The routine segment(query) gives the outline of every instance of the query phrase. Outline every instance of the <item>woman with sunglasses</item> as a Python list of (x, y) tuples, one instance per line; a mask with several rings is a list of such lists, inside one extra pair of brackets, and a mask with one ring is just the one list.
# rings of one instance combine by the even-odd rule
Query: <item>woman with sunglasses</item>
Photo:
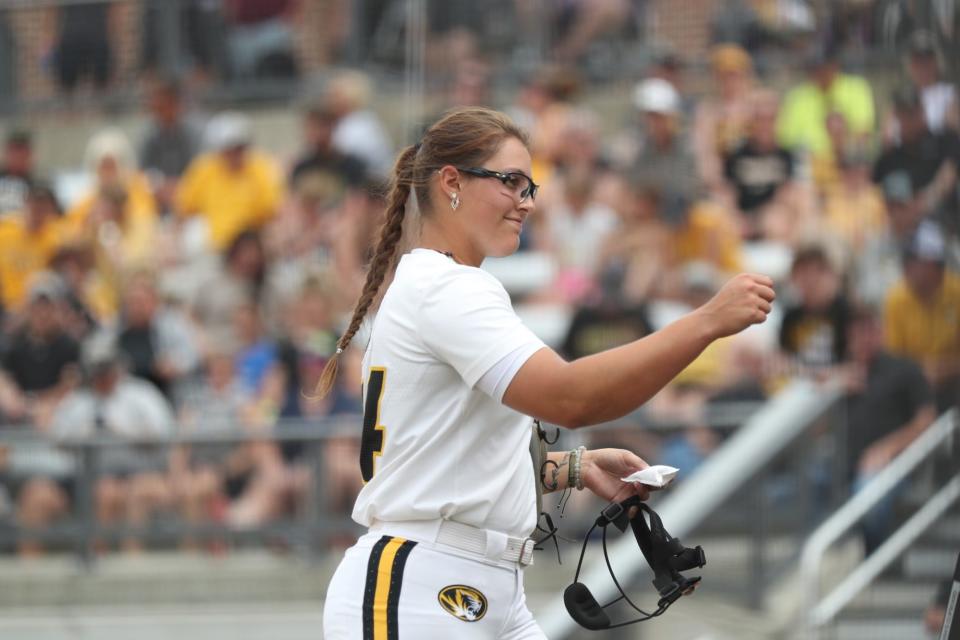
[[(328, 588), (324, 614), (325, 639), (544, 638), (524, 602), (523, 568), (531, 563), (540, 492), (586, 488), (604, 500), (621, 500), (647, 489), (619, 480), (647, 464), (629, 451), (611, 449), (549, 453), (540, 463), (531, 439), (532, 417), (571, 428), (612, 420), (637, 408), (686, 366), (713, 340), (765, 320), (774, 296), (768, 277), (744, 274), (733, 279), (707, 304), (649, 337), (585, 358), (566, 363), (520, 322), (501, 283), (479, 267), (484, 258), (509, 255), (517, 249), (522, 225), (534, 210), (536, 193), (525, 135), (503, 114), (479, 107), (453, 110), (427, 130), (420, 144), (404, 149), (396, 161), (383, 229), (350, 324), (338, 343), (338, 354), (350, 344), (389, 275), (391, 279), (372, 322), (363, 362), (364, 414), (360, 466), (364, 481), (352, 517), (370, 530), (347, 551)], [(320, 380), (318, 392), (325, 395), (337, 374), (334, 358)], [(402, 242), (413, 248), (397, 258)]]

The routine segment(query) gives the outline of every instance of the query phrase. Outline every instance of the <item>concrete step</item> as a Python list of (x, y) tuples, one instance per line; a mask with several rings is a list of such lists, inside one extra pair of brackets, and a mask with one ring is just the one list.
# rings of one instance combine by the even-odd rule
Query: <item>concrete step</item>
[(920, 582), (884, 581), (873, 584), (856, 597), (844, 610), (843, 615), (869, 614), (882, 612), (886, 614), (893, 613), (901, 613), (911, 616), (923, 611), (932, 600), (937, 588), (936, 582)]
[(834, 627), (834, 633), (832, 637), (836, 640), (923, 640), (928, 637), (924, 629), (921, 615), (914, 620), (886, 617), (880, 616), (867, 619), (841, 619)]
[(958, 553), (960, 553), (960, 545), (951, 547), (922, 547), (909, 550), (904, 556), (902, 563), (903, 576), (914, 579), (932, 579), (937, 580), (949, 578), (952, 574), (953, 570), (956, 565)]
[(79, 565), (73, 557), (53, 556), (33, 560), (5, 559), (0, 562), (0, 609), (19, 607), (59, 605), (64, 606), (116, 605), (146, 603), (163, 604), (181, 604), (211, 602), (253, 602), (266, 600), (314, 600), (322, 597), (339, 557), (332, 554), (313, 565), (299, 558), (258, 551), (231, 553), (222, 557), (182, 553), (153, 553), (136, 556), (120, 555), (103, 557), (91, 569)]

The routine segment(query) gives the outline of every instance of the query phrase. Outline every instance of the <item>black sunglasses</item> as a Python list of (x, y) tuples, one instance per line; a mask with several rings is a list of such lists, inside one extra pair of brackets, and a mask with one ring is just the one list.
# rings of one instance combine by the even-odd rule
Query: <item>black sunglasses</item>
[(535, 200), (539, 185), (533, 182), (532, 178), (521, 172), (512, 172), (504, 173), (482, 168), (471, 167), (467, 168), (461, 167), (456, 167), (459, 171), (479, 177), (490, 178), (494, 178), (500, 181), (515, 194), (519, 196), (519, 203), (525, 202), (528, 197), (532, 200)]

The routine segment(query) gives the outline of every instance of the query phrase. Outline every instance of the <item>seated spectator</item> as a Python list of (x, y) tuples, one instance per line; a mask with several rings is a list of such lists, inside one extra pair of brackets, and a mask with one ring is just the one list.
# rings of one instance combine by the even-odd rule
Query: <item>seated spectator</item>
[(26, 300), (29, 282), (33, 275), (45, 269), (51, 259), (65, 239), (64, 227), (61, 218), (61, 208), (55, 195), (49, 187), (37, 184), (30, 189), (25, 198), (25, 207), (22, 213), (9, 214), (0, 218), (0, 301), (5, 308), (11, 311), (18, 311)]
[(849, 127), (845, 118), (840, 112), (832, 111), (826, 117), (825, 128), (831, 144), (819, 153), (811, 155), (809, 159), (810, 173), (817, 193), (822, 197), (837, 186), (840, 180), (840, 167), (844, 159), (857, 150), (864, 150), (868, 148), (864, 142), (854, 140)]
[[(206, 357), (202, 382), (186, 389), (180, 415), (181, 435), (198, 440), (175, 447), (170, 458), (172, 483), (182, 517), (190, 524), (218, 521), (239, 527), (251, 527), (267, 522), (282, 510), (281, 497), (285, 487), (285, 474), (277, 445), (265, 437), (269, 427), (257, 402), (241, 382), (235, 364), (236, 352), (227, 342), (211, 344)], [(189, 535), (184, 542), (187, 548), (195, 544)]]
[(908, 180), (888, 180), (880, 186), (883, 193), (885, 216), (885, 223), (878, 234), (867, 237), (859, 254), (854, 257), (853, 289), (861, 302), (880, 308), (890, 288), (902, 278), (902, 248), (909, 243), (916, 231), (918, 222), (912, 189)]
[[(848, 477), (854, 491), (859, 490), (928, 427), (936, 416), (931, 389), (919, 367), (911, 360), (888, 352), (883, 346), (882, 329), (874, 313), (864, 308), (857, 308), (850, 315), (847, 338), (849, 358), (840, 371), (840, 379), (846, 390), (845, 411), (847, 418), (846, 446)], [(868, 512), (861, 523), (867, 555), (878, 548), (892, 531), (895, 495), (890, 495)]]
[(251, 146), (252, 138), (249, 119), (240, 113), (226, 112), (213, 117), (205, 132), (206, 145), (209, 151), (197, 157), (190, 163), (177, 188), (175, 203), (178, 215), (184, 218), (198, 216), (205, 225), (209, 249), (220, 251), (229, 246), (241, 232), (252, 227), (260, 227), (275, 215), (282, 197), (282, 181), (278, 167), (271, 157)]
[(751, 100), (750, 120), (745, 140), (724, 160), (724, 175), (733, 194), (732, 198), (740, 221), (743, 238), (750, 240), (766, 239), (792, 245), (809, 224), (810, 205), (804, 189), (796, 180), (795, 160), (791, 152), (778, 144), (775, 129), (779, 107), (776, 95), (769, 92), (758, 92)]
[(753, 89), (753, 66), (749, 54), (740, 47), (732, 44), (720, 44), (711, 51), (714, 92), (700, 102), (695, 112), (693, 124), (692, 139), (698, 175), (710, 193), (718, 193), (723, 188), (723, 158), (741, 144), (745, 136), (751, 110), (750, 100)]
[[(118, 443), (105, 445), (99, 450), (95, 461), (97, 478), (94, 493), (97, 521), (100, 526), (118, 525), (137, 528), (143, 528), (155, 514), (172, 506), (172, 494), (167, 475), (167, 451), (162, 442), (172, 436), (174, 424), (173, 409), (153, 385), (127, 374), (123, 369), (113, 336), (106, 334), (97, 334), (84, 342), (82, 362), (87, 383), (66, 396), (57, 407), (50, 422), (49, 432), (56, 441), (66, 444), (99, 436), (115, 437)], [(136, 530), (125, 535), (122, 545), (126, 551), (142, 550), (142, 541)]]
[(296, 0), (231, 0), (223, 5), (227, 28), (227, 41), (232, 77), (240, 79), (265, 78), (269, 79), (294, 77), (297, 72), (297, 62), (294, 47), (295, 29), (300, 22), (299, 8), (305, 3)]
[(884, 345), (891, 353), (911, 358), (921, 365), (928, 381), (935, 391), (937, 408), (942, 411), (954, 405), (960, 397), (960, 283), (960, 277), (946, 267), (945, 242), (942, 232), (935, 223), (925, 222), (917, 230), (903, 254), (903, 279), (888, 292), (883, 311), (884, 333)]
[(67, 217), (71, 240), (86, 243), (95, 248), (95, 253), (101, 254), (113, 268), (122, 269), (132, 265), (149, 265), (154, 261), (157, 238), (157, 206), (147, 177), (137, 169), (135, 152), (125, 133), (112, 127), (95, 134), (88, 143), (85, 155), (85, 165), (92, 178), (91, 188), (68, 210)]
[(337, 281), (330, 272), (308, 277), (299, 290), (289, 298), (283, 318), (283, 337), (277, 345), (278, 358), (284, 370), (286, 394), (279, 415), (285, 418), (295, 418), (326, 413), (329, 408), (328, 403), (315, 400), (312, 392), (327, 361), (336, 349), (337, 333), (335, 329), (340, 295)]
[(247, 301), (236, 308), (233, 316), (234, 334), (239, 342), (235, 362), (238, 382), (249, 396), (257, 401), (259, 409), (263, 412), (264, 420), (270, 422), (275, 419), (282, 405), (284, 394), (283, 381), (276, 343), (265, 333), (258, 306), (252, 301)]
[(70, 388), (76, 379), (76, 368), (79, 358), (79, 344), (64, 329), (62, 324), (63, 286), (57, 277), (48, 273), (38, 274), (31, 288), (21, 324), (10, 336), (0, 362), (0, 409), (9, 419), (42, 422), (42, 418)]
[(628, 176), (634, 184), (656, 185), (659, 195), (659, 213), (669, 224), (676, 225), (683, 219), (690, 206), (702, 196), (702, 184), (697, 175), (695, 159), (691, 153), (681, 127), (679, 94), (666, 80), (652, 78), (643, 81), (636, 88), (634, 94), (634, 104), (641, 113), (643, 120), (643, 142), (636, 157), (629, 162)]
[(780, 144), (795, 153), (804, 153), (816, 156), (829, 151), (831, 144), (826, 128), (827, 115), (834, 111), (844, 116), (854, 141), (865, 141), (876, 130), (875, 110), (871, 86), (865, 78), (842, 72), (835, 51), (820, 51), (814, 53), (807, 63), (809, 79), (790, 90), (785, 97), (777, 124), (777, 134)]
[(117, 328), (118, 347), (125, 356), (129, 372), (154, 384), (169, 401), (175, 399), (178, 388), (199, 365), (200, 355), (192, 330), (187, 320), (179, 311), (161, 303), (153, 274), (142, 271), (130, 274), (124, 288), (120, 319)]
[(61, 90), (69, 94), (73, 92), (83, 78), (89, 76), (97, 89), (101, 91), (105, 90), (113, 74), (114, 63), (111, 43), (117, 42), (121, 5), (101, 3), (83, 4), (73, 4), (55, 8), (52, 15), (55, 25), (56, 39), (52, 53), (56, 80)]
[(592, 285), (598, 265), (598, 251), (609, 235), (615, 232), (618, 223), (616, 212), (596, 199), (594, 175), (589, 167), (579, 166), (564, 174), (560, 194), (546, 214), (540, 228), (541, 236), (534, 241), (535, 248), (550, 253), (558, 269), (556, 281), (552, 285), (552, 295), (566, 302), (575, 302), (584, 296)]
[(847, 327), (849, 319), (849, 304), (842, 286), (842, 276), (822, 246), (812, 245), (799, 249), (795, 254), (790, 274), (790, 284), (796, 297), (787, 304), (780, 329), (780, 348), (793, 362), (801, 374), (810, 373), (821, 373), (845, 360), (847, 355)]
[(160, 212), (165, 213), (172, 211), (174, 196), (179, 179), (198, 152), (202, 132), (198, 123), (184, 113), (182, 89), (179, 83), (172, 79), (162, 79), (154, 83), (149, 92), (147, 105), (151, 116), (150, 128), (142, 141), (140, 149), (140, 164), (150, 181)]
[(390, 174), (393, 162), (393, 145), (380, 119), (369, 106), (373, 89), (369, 78), (360, 71), (342, 71), (332, 78), (325, 92), (324, 100), (327, 107), (337, 120), (332, 135), (332, 146), (343, 153), (354, 154), (362, 160), (370, 173), (380, 178), (384, 178)]
[(7, 214), (13, 212), (22, 212), (26, 205), (27, 198), (35, 179), (32, 140), (31, 133), (23, 129), (14, 129), (8, 132), (4, 143), (2, 165), (0, 165), (0, 219)]
[(118, 308), (118, 294), (113, 281), (99, 269), (94, 251), (88, 244), (69, 242), (59, 249), (50, 260), (50, 269), (61, 278), (64, 285), (64, 296), (65, 300), (63, 321), (64, 329), (77, 340), (82, 340), (98, 327), (115, 321)]
[[(181, 70), (186, 65), (191, 84), (203, 85), (214, 79), (227, 77), (227, 68), (224, 18), (221, 5), (217, 2), (181, 2), (172, 4), (166, 0), (143, 0), (142, 7), (140, 50), (140, 69), (155, 76), (158, 72), (170, 73)], [(180, 47), (175, 52), (176, 69), (167, 67), (169, 61), (163, 57), (169, 42), (164, 42), (166, 20), (170, 17), (168, 11), (173, 12), (181, 29), (178, 40)]]
[(611, 299), (618, 300), (622, 306), (633, 307), (644, 303), (659, 294), (664, 276), (671, 263), (671, 231), (660, 215), (660, 193), (657, 187), (644, 183), (633, 183), (623, 180), (621, 184), (621, 195), (616, 210), (619, 216), (617, 233), (608, 234), (598, 251), (597, 291), (593, 292), (591, 298)]
[(848, 256), (860, 255), (869, 241), (885, 233), (887, 222), (883, 193), (870, 179), (871, 158), (864, 148), (848, 148), (842, 153), (837, 167), (839, 174), (835, 182), (825, 190), (823, 210), (827, 234), (840, 241)]
[(201, 330), (201, 334), (213, 342), (222, 341), (230, 342), (235, 340), (233, 321), (236, 310), (253, 299), (259, 306), (263, 299), (267, 266), (266, 257), (260, 235), (257, 231), (247, 230), (235, 237), (212, 274), (199, 284), (192, 297), (191, 313)]
[(909, 192), (910, 196), (909, 212), (912, 218), (914, 228), (925, 216), (937, 216), (944, 222), (949, 220), (949, 213), (957, 210), (957, 176), (960, 169), (960, 139), (955, 132), (948, 130), (935, 134), (927, 127), (921, 97), (912, 87), (902, 87), (894, 93), (893, 100), (899, 131), (899, 140), (891, 147), (882, 153), (874, 165), (873, 178), (885, 191), (890, 190)]
[(958, 100), (956, 87), (941, 78), (937, 49), (932, 34), (926, 31), (918, 30), (911, 35), (908, 43), (907, 70), (911, 83), (920, 94), (928, 129), (935, 134), (947, 129), (957, 131), (960, 127), (960, 104)]

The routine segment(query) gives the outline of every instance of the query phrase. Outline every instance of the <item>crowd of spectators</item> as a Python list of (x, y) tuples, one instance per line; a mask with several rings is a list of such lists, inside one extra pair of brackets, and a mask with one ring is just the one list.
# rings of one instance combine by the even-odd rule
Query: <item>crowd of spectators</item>
[[(333, 74), (322, 95), (301, 110), (302, 146), (279, 158), (258, 145), (249, 115), (229, 110), (202, 119), (189, 109), (182, 83), (157, 79), (145, 97), (150, 126), (136, 142), (120, 129), (106, 127), (89, 140), (84, 159), (89, 191), (67, 202), (34, 172), (30, 131), (8, 131), (0, 171), (0, 296), (3, 326), (0, 353), (0, 417), (6, 429), (33, 432), (44, 446), (0, 448), (0, 515), (21, 527), (20, 553), (39, 553), (43, 546), (30, 532), (61, 520), (76, 506), (78, 470), (70, 442), (92, 437), (116, 438), (103, 452), (92, 500), (99, 523), (126, 525), (123, 548), (138, 549), (137, 527), (168, 514), (190, 523), (220, 522), (235, 528), (256, 527), (302, 509), (319, 467), (337, 508), (347, 508), (360, 480), (355, 470), (357, 420), (333, 426), (321, 455), (307, 443), (270, 438), (290, 426), (359, 412), (359, 353), (349, 353), (340, 387), (323, 402), (309, 396), (356, 296), (383, 207), (383, 182), (398, 146), (376, 114), (370, 79), (357, 70)], [(571, 359), (643, 336), (710, 297), (726, 276), (748, 268), (772, 274), (782, 295), (768, 325), (716, 343), (649, 404), (637, 421), (678, 424), (669, 437), (631, 442), (647, 457), (691, 471), (723, 438), (709, 426), (709, 407), (728, 400), (765, 400), (794, 375), (844, 385), (848, 402), (849, 482), (856, 486), (885, 465), (957, 398), (960, 381), (960, 203), (957, 87), (940, 74), (945, 47), (935, 34), (916, 30), (904, 38), (903, 73), (890, 72), (879, 83), (843, 69), (835, 50), (821, 43), (804, 57), (801, 80), (786, 89), (760, 74), (746, 43), (719, 42), (710, 50), (709, 83), (695, 93), (685, 59), (672, 50), (658, 54), (618, 112), (630, 114), (622, 126), (610, 126), (572, 67), (545, 67), (504, 102), (492, 102), (487, 64), (476, 52), (441, 106), (482, 101), (505, 110), (530, 132), (534, 179), (544, 187), (521, 239), (521, 253), (546, 259), (549, 274), (516, 297), (519, 309), (548, 309), (563, 322), (552, 343)], [(580, 36), (573, 37), (562, 55), (575, 58)], [(889, 526), (878, 516), (872, 547)]]

